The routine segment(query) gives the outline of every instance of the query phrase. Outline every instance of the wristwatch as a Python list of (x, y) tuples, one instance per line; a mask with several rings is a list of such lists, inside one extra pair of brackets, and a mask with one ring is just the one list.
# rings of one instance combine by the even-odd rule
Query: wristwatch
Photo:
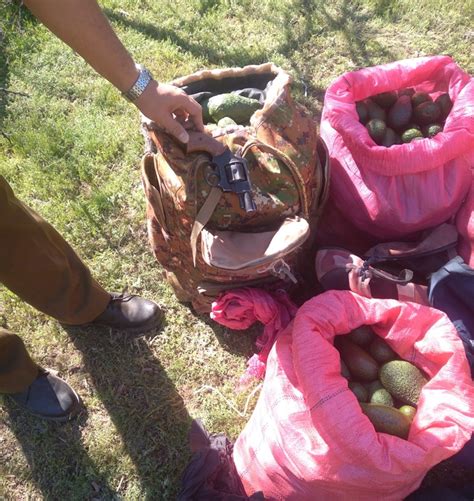
[(153, 78), (150, 72), (142, 65), (136, 65), (137, 69), (139, 70), (139, 74), (137, 79), (132, 87), (126, 92), (122, 93), (123, 97), (132, 102), (136, 100), (144, 91), (150, 82)]

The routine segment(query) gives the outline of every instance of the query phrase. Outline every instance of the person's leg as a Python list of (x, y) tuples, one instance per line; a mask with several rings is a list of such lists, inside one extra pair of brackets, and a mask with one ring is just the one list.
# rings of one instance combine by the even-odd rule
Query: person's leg
[(82, 325), (89, 324), (114, 328), (131, 332), (144, 332), (158, 326), (162, 317), (161, 311), (156, 303), (139, 297), (106, 292), (91, 275), (89, 270), (69, 245), (56, 230), (39, 215), (16, 198), (11, 188), (4, 178), (0, 176), (0, 282), (37, 309), (68, 325)]
[[(159, 325), (161, 318), (161, 311), (156, 303), (134, 296), (107, 293), (93, 278), (88, 269), (73, 250), (55, 229), (37, 214), (17, 199), (5, 179), (0, 176), (0, 282), (34, 307), (65, 324), (80, 326), (86, 325), (103, 326), (134, 332), (143, 332)], [(64, 381), (39, 367), (32, 361), (19, 337), (7, 331), (2, 331), (0, 342), (0, 393), (7, 393), (19, 404), (35, 414), (49, 419), (60, 420), (67, 419), (79, 409), (79, 397)]]
[(6, 393), (10, 394), (24, 391), (36, 378), (38, 374), (39, 367), (30, 357), (23, 342), (20, 337), (13, 333), (4, 329), (0, 329), (0, 393)]
[(73, 250), (54, 228), (32, 210), (19, 201), (4, 178), (0, 176), (0, 282), (24, 300), (39, 310), (67, 324), (80, 324), (92, 321), (104, 311), (111, 297), (91, 276), (90, 272)]

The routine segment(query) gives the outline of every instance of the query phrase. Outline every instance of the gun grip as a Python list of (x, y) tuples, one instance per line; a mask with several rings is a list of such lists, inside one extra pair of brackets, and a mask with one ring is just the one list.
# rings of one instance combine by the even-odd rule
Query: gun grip
[(188, 131), (189, 135), (189, 141), (185, 146), (185, 150), (187, 154), (196, 152), (201, 151), (209, 153), (213, 157), (221, 154), (225, 151), (226, 147), (221, 143), (215, 139), (205, 133), (192, 131)]

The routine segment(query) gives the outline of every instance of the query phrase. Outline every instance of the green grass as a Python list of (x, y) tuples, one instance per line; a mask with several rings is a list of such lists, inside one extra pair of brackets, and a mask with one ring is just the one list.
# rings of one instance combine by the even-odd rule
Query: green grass
[[(247, 394), (236, 395), (234, 388), (252, 351), (254, 333), (227, 331), (196, 315), (176, 301), (148, 247), (144, 222), (144, 197), (140, 186), (139, 164), (142, 146), (136, 110), (81, 60), (28, 15), (5, 0), (0, 0), (1, 39), (0, 50), (0, 87), (28, 96), (0, 91), (0, 171), (14, 187), (17, 196), (37, 210), (59, 230), (84, 259), (107, 290), (128, 290), (156, 300), (165, 309), (167, 320), (161, 332), (137, 339), (101, 332), (69, 333), (4, 289), (2, 314), (8, 327), (21, 335), (39, 363), (57, 369), (79, 391), (87, 407), (87, 416), (64, 426), (49, 425), (23, 415), (7, 402), (0, 411), (0, 499), (174, 499), (182, 470), (189, 458), (186, 436), (191, 418), (200, 417), (211, 432), (224, 432), (235, 440), (246, 421), (215, 392), (197, 391), (209, 384), (243, 410)], [(332, 80), (347, 70), (421, 55), (450, 53), (464, 70), (473, 73), (471, 1), (453, 3), (436, 0), (361, 0), (357, 2), (222, 0), (182, 0), (155, 2), (144, 0), (107, 0), (101, 3), (117, 32), (137, 61), (147, 65), (162, 82), (202, 68), (236, 66), (273, 61), (289, 70), (310, 89), (305, 102), (318, 115), (325, 89)]]

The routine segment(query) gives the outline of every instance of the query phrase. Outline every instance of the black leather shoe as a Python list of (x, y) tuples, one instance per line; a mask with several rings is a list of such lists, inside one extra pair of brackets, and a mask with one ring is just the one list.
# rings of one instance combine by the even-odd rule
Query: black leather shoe
[(154, 302), (134, 295), (114, 293), (111, 293), (111, 300), (103, 313), (87, 325), (107, 327), (132, 333), (142, 333), (158, 327), (161, 323), (163, 318), (163, 313), (159, 306)]
[(80, 398), (74, 390), (62, 379), (43, 369), (39, 369), (38, 377), (33, 382), (25, 391), (7, 395), (12, 399), (21, 407), (36, 416), (47, 420), (59, 422), (64, 422), (69, 420), (76, 416), (83, 408)]

